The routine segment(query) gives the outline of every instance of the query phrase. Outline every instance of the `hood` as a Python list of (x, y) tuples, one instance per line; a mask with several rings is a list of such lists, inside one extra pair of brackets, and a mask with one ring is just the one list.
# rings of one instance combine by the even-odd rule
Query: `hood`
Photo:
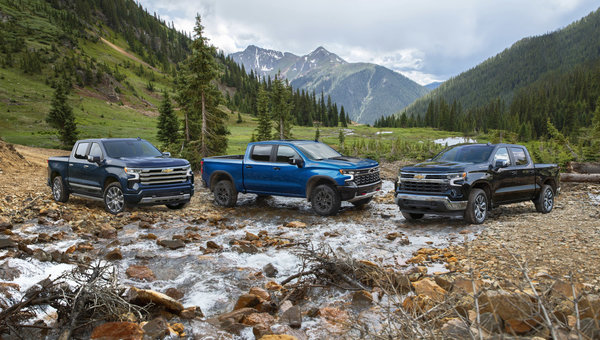
[(328, 165), (334, 168), (345, 169), (354, 169), (371, 168), (379, 165), (379, 163), (373, 160), (369, 159), (364, 159), (345, 156), (340, 157), (320, 160), (319, 159), (318, 164), (324, 165)]
[(436, 173), (459, 172), (465, 172), (466, 168), (473, 165), (472, 163), (450, 162), (444, 161), (440, 162), (434, 161), (425, 162), (416, 164), (412, 166), (403, 167), (400, 171), (403, 172), (413, 172)]
[(157, 168), (174, 167), (185, 166), (190, 165), (188, 161), (184, 159), (173, 158), (149, 157), (144, 157), (140, 158), (120, 158), (120, 160), (124, 162), (126, 167), (137, 168)]

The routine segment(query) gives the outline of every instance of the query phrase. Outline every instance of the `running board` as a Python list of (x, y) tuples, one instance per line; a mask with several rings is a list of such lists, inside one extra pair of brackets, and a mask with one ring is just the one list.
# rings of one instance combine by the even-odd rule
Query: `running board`
[(76, 196), (83, 198), (95, 200), (99, 201), (103, 201), (103, 198), (99, 197), (91, 196), (83, 194), (77, 193), (71, 193), (71, 195)]

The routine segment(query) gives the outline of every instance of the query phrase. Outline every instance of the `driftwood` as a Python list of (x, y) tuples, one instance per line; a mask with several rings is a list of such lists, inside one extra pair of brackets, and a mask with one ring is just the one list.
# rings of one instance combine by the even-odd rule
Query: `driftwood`
[(559, 179), (563, 182), (577, 182), (596, 183), (600, 183), (600, 174), (589, 174), (569, 173), (562, 173)]
[(600, 162), (571, 162), (567, 164), (567, 168), (570, 173), (589, 174), (600, 174)]

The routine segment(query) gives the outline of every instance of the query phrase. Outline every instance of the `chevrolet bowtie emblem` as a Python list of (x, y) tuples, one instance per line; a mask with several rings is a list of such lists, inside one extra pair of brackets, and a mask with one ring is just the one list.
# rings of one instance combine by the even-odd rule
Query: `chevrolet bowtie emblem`
[(168, 169), (163, 169), (162, 172), (165, 173), (169, 173), (173, 171), (174, 170), (170, 168)]
[(420, 179), (418, 180), (423, 179), (425, 178), (425, 175), (421, 174), (417, 174), (413, 177), (416, 179)]

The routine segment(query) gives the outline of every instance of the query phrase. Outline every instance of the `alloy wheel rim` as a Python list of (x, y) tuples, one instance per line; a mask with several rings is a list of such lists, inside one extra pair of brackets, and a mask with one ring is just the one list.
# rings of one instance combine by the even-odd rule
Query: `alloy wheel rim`
[(545, 193), (544, 194), (544, 199), (543, 203), (544, 205), (545, 211), (549, 211), (553, 206), (553, 193), (551, 189), (547, 189)]
[(217, 190), (217, 201), (220, 203), (225, 203), (228, 199), (228, 193), (226, 189), (222, 187), (219, 187)]
[(107, 193), (106, 200), (107, 205), (111, 212), (118, 212), (122, 210), (124, 203), (124, 199), (122, 191), (119, 188), (115, 187), (110, 187)]
[(61, 190), (62, 192), (58, 178), (54, 180), (53, 185), (53, 195), (55, 200), (59, 200), (61, 195)]
[(333, 199), (331, 195), (326, 193), (322, 191), (321, 191), (317, 193), (316, 198), (316, 202), (319, 209), (323, 211), (330, 209), (333, 203)]
[(485, 218), (485, 217), (487, 210), (487, 204), (486, 200), (484, 196), (480, 194), (480, 195), (477, 196), (475, 200), (474, 211), (476, 219), (478, 222), (482, 222)]

